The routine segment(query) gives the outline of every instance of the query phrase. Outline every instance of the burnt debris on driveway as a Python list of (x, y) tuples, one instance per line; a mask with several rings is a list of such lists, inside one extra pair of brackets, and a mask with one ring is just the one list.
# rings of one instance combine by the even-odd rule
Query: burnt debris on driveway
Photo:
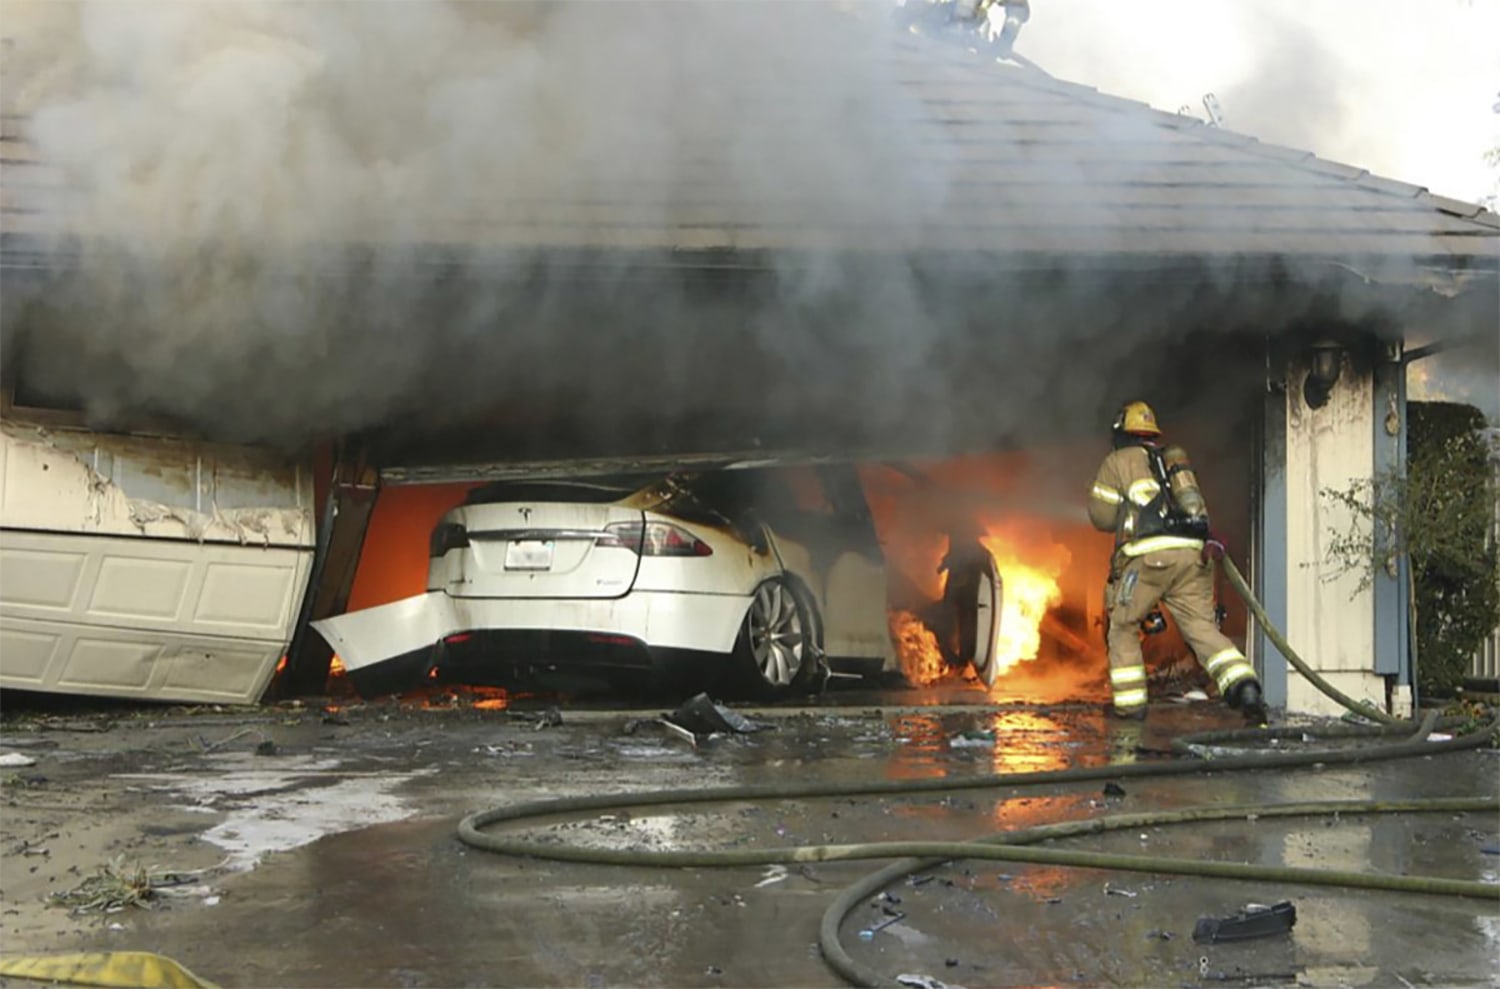
[[(27, 751), (38, 763), (3, 776), (4, 930), (8, 952), (151, 948), (224, 985), (492, 985), (503, 966), (507, 980), (536, 985), (841, 985), (815, 948), (819, 915), (837, 891), (869, 870), (858, 862), (718, 870), (609, 867), (481, 855), (454, 840), (456, 819), (489, 804), (569, 795), (774, 782), (949, 778), (1156, 759), (1174, 735), (1215, 725), (1218, 709), (1161, 704), (1142, 727), (1107, 721), (1094, 705), (919, 706), (905, 693), (802, 708), (730, 709), (701, 697), (688, 707), (710, 720), (774, 726), (694, 748), (642, 727), (650, 712), (568, 709), (557, 724), (548, 699), (493, 710), (468, 702), (357, 704), (340, 708), (334, 724), (321, 704), (286, 704), (243, 715), (205, 709), (116, 709), (106, 731), (71, 731), (8, 712), (0, 751)], [(842, 940), (867, 965), (949, 984), (1193, 984), (1294, 973), (1314, 982), (1399, 978), (1426, 985), (1489, 979), (1500, 919), (1493, 902), (1168, 876), (1120, 875), (1041, 865), (961, 861), (925, 869), (849, 915)], [(962, 840), (993, 831), (1127, 811), (1311, 799), (1496, 794), (1494, 751), (1445, 755), (1441, 777), (1420, 760), (1308, 772), (1209, 774), (1133, 780), (1125, 797), (1097, 785), (665, 807), (575, 817), (534, 828), (536, 839), (660, 850), (918, 839)], [(1494, 815), (1460, 813), (1372, 818), (1229, 821), (1097, 835), (1088, 847), (1114, 852), (1493, 879)], [(1199, 918), (1228, 918), (1249, 902), (1294, 908), (1296, 927), (1246, 943), (1194, 943)], [(952, 746), (962, 733), (994, 733), (995, 746)]]

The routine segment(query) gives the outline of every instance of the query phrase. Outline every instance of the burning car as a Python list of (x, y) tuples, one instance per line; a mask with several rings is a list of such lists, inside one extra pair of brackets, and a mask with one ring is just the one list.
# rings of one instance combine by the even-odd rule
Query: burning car
[[(856, 470), (842, 467), (749, 468), (705, 472), (497, 482), (474, 489), (432, 529), (426, 593), (314, 623), (363, 693), (391, 693), (429, 676), (505, 682), (526, 676), (559, 685), (602, 684), (618, 689), (690, 680), (743, 695), (774, 697), (812, 689), (828, 676), (894, 673), (901, 669), (888, 618), (887, 564)], [(991, 563), (980, 562), (962, 585), (966, 600), (948, 610), (954, 639), (972, 646), (974, 666), (984, 677), (998, 632), (1000, 582)]]

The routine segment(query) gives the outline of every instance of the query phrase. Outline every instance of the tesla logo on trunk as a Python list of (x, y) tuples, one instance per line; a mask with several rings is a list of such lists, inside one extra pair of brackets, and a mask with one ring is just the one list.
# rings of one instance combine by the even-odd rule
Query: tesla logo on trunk
[(532, 513), (532, 509), (528, 507), (523, 507), (518, 509), (518, 511), (524, 522), (529, 522)]

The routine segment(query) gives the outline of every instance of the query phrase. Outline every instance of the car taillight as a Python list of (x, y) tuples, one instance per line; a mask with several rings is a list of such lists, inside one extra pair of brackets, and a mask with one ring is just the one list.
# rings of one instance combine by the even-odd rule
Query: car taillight
[(605, 526), (607, 536), (597, 540), (596, 545), (626, 548), (643, 556), (666, 557), (708, 557), (714, 552), (709, 545), (685, 530), (665, 522), (653, 521), (644, 523), (636, 522), (615, 523)]
[(469, 543), (466, 530), (464, 526), (452, 523), (443, 523), (433, 529), (430, 539), (430, 558), (441, 558), (451, 549), (468, 547)]

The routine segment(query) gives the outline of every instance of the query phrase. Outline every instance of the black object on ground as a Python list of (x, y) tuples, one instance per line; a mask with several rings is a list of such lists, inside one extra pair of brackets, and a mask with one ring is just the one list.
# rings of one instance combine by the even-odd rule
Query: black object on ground
[(1203, 917), (1198, 920), (1193, 931), (1193, 941), (1200, 943), (1220, 943), (1253, 939), (1290, 932), (1296, 921), (1296, 907), (1289, 901), (1283, 901), (1271, 906), (1251, 905), (1236, 914), (1223, 918)]
[(1118, 784), (1112, 781), (1107, 781), (1103, 788), (1103, 794), (1107, 797), (1122, 797), (1126, 795), (1126, 791)]
[(755, 722), (715, 702), (705, 693), (700, 693), (682, 704), (664, 719), (696, 735), (739, 733), (747, 734), (768, 729), (770, 725)]

